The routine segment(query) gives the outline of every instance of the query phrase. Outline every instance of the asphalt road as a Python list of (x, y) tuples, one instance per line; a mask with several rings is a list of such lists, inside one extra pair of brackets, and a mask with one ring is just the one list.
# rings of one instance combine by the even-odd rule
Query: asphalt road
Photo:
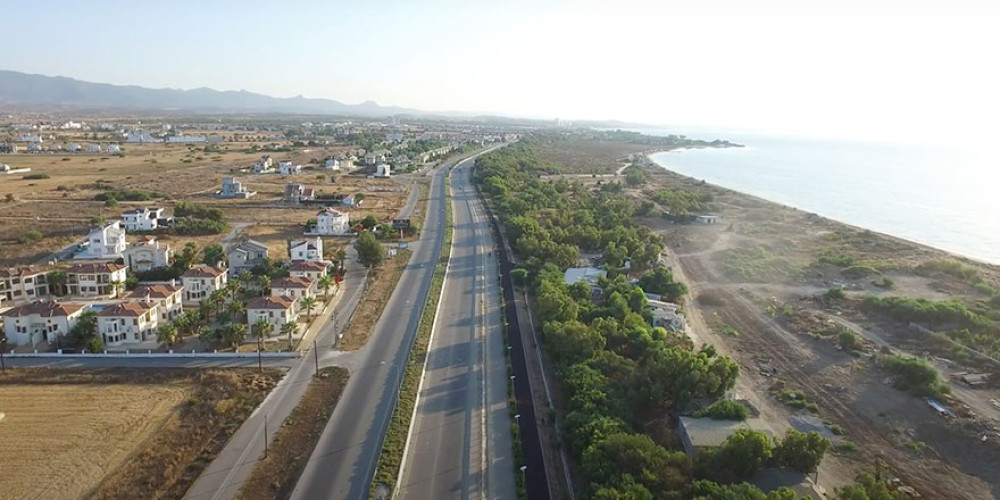
[(292, 499), (359, 499), (367, 497), (370, 484), (385, 432), (396, 399), (402, 368), (406, 361), (427, 295), (434, 266), (439, 255), (443, 236), (445, 188), (444, 177), (446, 169), (442, 168), (433, 173), (425, 222), (419, 241), (410, 245), (413, 254), (372, 333), (355, 369), (292, 494)]
[(431, 342), (400, 481), (398, 497), (406, 499), (475, 498), (515, 499), (514, 465), (506, 391), (507, 383), (499, 301), (498, 267), (493, 255), (493, 242), (489, 224), (469, 179), (470, 164), (455, 167), (452, 176), (452, 198), (454, 221), (453, 245), (440, 308)]

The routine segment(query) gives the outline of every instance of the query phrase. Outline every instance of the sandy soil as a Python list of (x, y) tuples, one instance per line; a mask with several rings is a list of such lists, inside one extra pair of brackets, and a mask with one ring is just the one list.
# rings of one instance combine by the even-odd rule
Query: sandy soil
[(109, 472), (117, 469), (153, 435), (193, 390), (190, 384), (182, 383), (156, 387), (144, 385), (109, 385), (97, 386), (45, 384), (5, 384), (0, 391), (0, 408), (7, 416), (0, 425), (0, 442), (4, 445), (0, 456), (0, 468), (3, 472), (3, 497), (14, 499), (66, 499), (81, 498)]

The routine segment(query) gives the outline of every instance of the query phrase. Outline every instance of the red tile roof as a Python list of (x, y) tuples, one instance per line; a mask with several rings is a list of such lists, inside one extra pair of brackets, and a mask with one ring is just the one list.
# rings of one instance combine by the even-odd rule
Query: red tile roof
[(184, 287), (179, 285), (159, 284), (138, 285), (132, 292), (128, 294), (127, 298), (134, 299), (140, 299), (146, 297), (161, 299), (166, 298), (181, 291)]
[(66, 317), (84, 308), (84, 304), (66, 303), (62, 303), (52, 300), (37, 300), (18, 306), (14, 307), (2, 313), (2, 316), (13, 317), (18, 317), (37, 314), (42, 317)]
[(321, 262), (313, 261), (297, 260), (299, 261), (294, 261), (289, 265), (288, 269), (292, 271), (322, 271), (326, 270), (327, 266)]
[(286, 310), (293, 307), (295, 303), (293, 298), (282, 296), (263, 296), (261, 297), (257, 297), (249, 301), (246, 306), (246, 309), (275, 309)]
[(33, 266), (19, 266), (21, 267), (0, 268), (0, 278), (7, 278), (18, 277), (22, 278), (46, 273), (47, 269), (40, 268)]
[(72, 266), (67, 272), (67, 274), (75, 274), (86, 273), (90, 274), (103, 273), (110, 273), (121, 270), (126, 268), (126, 266), (113, 263), (83, 263)]
[(97, 316), (104, 317), (136, 317), (141, 316), (152, 309), (156, 305), (152, 302), (140, 301), (135, 301), (131, 302), (123, 302), (108, 306), (99, 312)]
[(312, 286), (312, 280), (302, 277), (286, 277), (284, 278), (278, 278), (272, 281), (271, 288), (288, 288), (307, 289)]
[(225, 273), (226, 273), (226, 268), (203, 265), (189, 269), (182, 274), (183, 277), (216, 277)]

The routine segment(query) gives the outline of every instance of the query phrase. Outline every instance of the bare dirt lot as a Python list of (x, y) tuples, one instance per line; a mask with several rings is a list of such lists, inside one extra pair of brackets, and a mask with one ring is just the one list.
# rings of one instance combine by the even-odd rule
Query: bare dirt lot
[(278, 380), (278, 372), (258, 373), (246, 370), (155, 370), (98, 370), (87, 372), (65, 370), (13, 369), (0, 379), (0, 410), (7, 414), (0, 426), (0, 440), (3, 444), (0, 463), (3, 472), (4, 498), (179, 498), (233, 432)]
[[(969, 280), (946, 274), (919, 271), (922, 263), (957, 260), (944, 252), (850, 226), (666, 172), (652, 173), (650, 188), (680, 189), (712, 193), (710, 211), (723, 215), (718, 225), (674, 224), (657, 215), (643, 221), (666, 238), (669, 249), (666, 260), (692, 289), (685, 308), (696, 343), (710, 342), (740, 363), (742, 373), (736, 391), (754, 401), (775, 432), (782, 433), (792, 417), (813, 415), (843, 429), (843, 436), (833, 436), (836, 451), (822, 465), (818, 479), (829, 491), (880, 461), (926, 498), (973, 499), (994, 498), (1000, 490), (1000, 476), (992, 466), (1000, 457), (995, 416), (961, 411), (958, 419), (947, 419), (935, 413), (924, 400), (894, 389), (887, 381), (890, 375), (881, 366), (880, 347), (923, 355), (922, 344), (903, 341), (912, 337), (905, 325), (863, 313), (857, 306), (864, 295), (886, 296), (897, 295), (932, 300), (955, 299), (975, 304), (984, 299), (981, 290), (998, 282), (997, 267), (957, 258), (988, 285), (971, 286)], [(956, 386), (951, 407), (989, 410), (995, 389), (971, 390)], [(837, 347), (837, 334), (845, 328), (862, 337), (864, 348), (853, 356)], [(830, 288), (844, 288), (848, 300), (832, 305), (821, 297)], [(782, 402), (797, 390), (804, 396), (804, 409), (795, 409)]]

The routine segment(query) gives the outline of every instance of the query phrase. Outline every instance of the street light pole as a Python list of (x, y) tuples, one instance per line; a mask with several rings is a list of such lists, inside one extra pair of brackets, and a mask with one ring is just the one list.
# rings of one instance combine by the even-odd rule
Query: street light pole
[(318, 357), (318, 353), (317, 342), (314, 338), (314, 355), (316, 371), (316, 376), (318, 376), (319, 368)]
[(258, 348), (257, 352), (258, 356), (258, 367), (260, 372), (262, 372), (262, 356), (261, 352), (262, 348), (262, 340), (259, 334), (258, 335)]
[(5, 362), (3, 356), (3, 352), (6, 347), (7, 339), (5, 335), (0, 338), (0, 373), (5, 373)]

